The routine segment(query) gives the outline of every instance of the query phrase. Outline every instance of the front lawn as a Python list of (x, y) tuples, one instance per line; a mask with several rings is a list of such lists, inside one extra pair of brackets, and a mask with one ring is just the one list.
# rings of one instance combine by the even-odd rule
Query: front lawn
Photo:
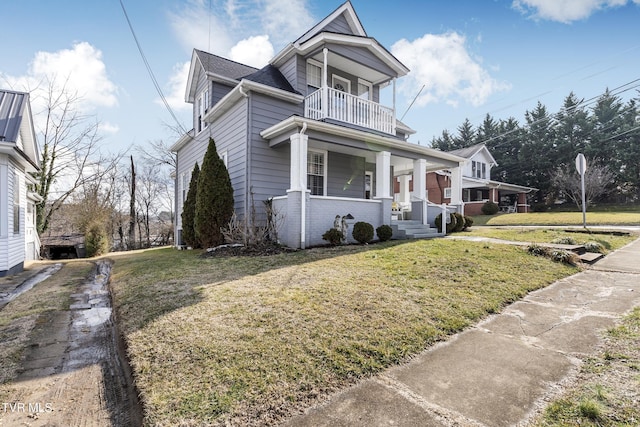
[[(487, 225), (494, 226), (517, 225), (555, 225), (564, 226), (568, 225), (583, 226), (582, 212), (543, 212), (538, 213), (499, 214), (492, 216), (487, 216), (483, 215), (474, 217), (474, 225)], [(617, 225), (619, 226), (628, 225), (640, 226), (640, 212), (588, 212), (586, 214), (586, 219), (587, 227), (597, 225)]]
[(577, 244), (583, 244), (587, 242), (595, 242), (599, 243), (608, 251), (613, 251), (635, 240), (638, 236), (618, 236), (611, 234), (590, 233), (589, 231), (576, 230), (576, 232), (567, 232), (561, 229), (543, 229), (511, 227), (507, 228), (475, 227), (460, 235), (483, 237), (522, 242), (541, 243), (553, 243), (565, 239), (572, 239)]
[(261, 425), (274, 423), (318, 401), (325, 395), (407, 359), (531, 291), (578, 271), (574, 268), (529, 255), (517, 247), (441, 239), (316, 249), (264, 257), (201, 258), (199, 252), (167, 249), (115, 256), (112, 280), (114, 303), (121, 328), (128, 342), (130, 357), (145, 410), (145, 425)]

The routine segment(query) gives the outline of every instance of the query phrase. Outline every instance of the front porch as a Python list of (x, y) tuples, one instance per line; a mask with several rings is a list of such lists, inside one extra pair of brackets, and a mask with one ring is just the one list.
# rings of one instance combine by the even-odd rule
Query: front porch
[[(353, 242), (351, 235), (355, 222), (364, 221), (376, 228), (384, 224), (391, 225), (395, 216), (392, 208), (394, 204), (393, 183), (396, 177), (410, 170), (417, 177), (411, 197), (411, 219), (415, 222), (416, 228), (429, 230), (429, 225), (434, 226), (435, 217), (446, 208), (429, 204), (426, 198), (426, 175), (428, 170), (446, 167), (452, 170), (459, 177), (457, 194), (461, 194), (460, 161), (458, 157), (396, 139), (377, 135), (336, 125), (294, 117), (275, 127), (264, 132), (263, 137), (269, 140), (273, 149), (288, 143), (290, 162), (290, 186), (285, 195), (273, 197), (274, 208), (285, 220), (279, 236), (281, 243), (291, 247), (300, 248), (326, 244), (321, 235), (334, 226), (336, 218), (348, 217), (347, 223), (348, 229), (347, 242)], [(423, 237), (424, 233), (407, 231), (408, 221), (402, 234), (407, 237)]]

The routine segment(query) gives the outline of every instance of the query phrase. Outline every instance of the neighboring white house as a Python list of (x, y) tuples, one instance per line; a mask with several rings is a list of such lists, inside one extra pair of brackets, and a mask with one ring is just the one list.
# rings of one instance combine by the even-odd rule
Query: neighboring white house
[(40, 196), (29, 189), (36, 183), (31, 174), (39, 171), (39, 154), (28, 93), (0, 90), (0, 277), (21, 272), (25, 261), (37, 259), (39, 252), (39, 240), (35, 225), (35, 204), (41, 201)]
[[(498, 164), (484, 143), (448, 152), (467, 159), (462, 171), (462, 200), (464, 204), (464, 214), (472, 216), (482, 214), (482, 206), (488, 201), (498, 204), (501, 211), (509, 213), (529, 212), (529, 205), (527, 199), (527, 195), (535, 193), (538, 189), (492, 180), (491, 176), (491, 169)], [(451, 175), (449, 171), (444, 170), (427, 174), (428, 199), (434, 203), (449, 203), (451, 199)]]

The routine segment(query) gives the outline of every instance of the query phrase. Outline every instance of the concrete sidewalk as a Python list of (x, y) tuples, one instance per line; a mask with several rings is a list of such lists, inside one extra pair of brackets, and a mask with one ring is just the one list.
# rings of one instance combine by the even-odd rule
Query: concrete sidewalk
[(545, 405), (545, 398), (551, 397), (561, 384), (575, 375), (584, 356), (596, 353), (602, 332), (614, 325), (623, 314), (640, 304), (640, 238), (629, 245), (609, 255), (588, 269), (530, 294), (507, 308), (500, 314), (491, 316), (479, 324), (426, 351), (407, 364), (392, 368), (379, 375), (335, 395), (323, 406), (311, 409), (287, 422), (286, 426), (502, 426), (523, 425)]

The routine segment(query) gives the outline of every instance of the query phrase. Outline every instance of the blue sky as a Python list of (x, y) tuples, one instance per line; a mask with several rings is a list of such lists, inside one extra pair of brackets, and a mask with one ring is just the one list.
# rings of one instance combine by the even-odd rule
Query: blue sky
[[(398, 117), (403, 114), (424, 83), (425, 88), (403, 121), (418, 131), (410, 140), (425, 145), (446, 128), (453, 132), (467, 117), (478, 126), (487, 112), (498, 119), (513, 116), (522, 123), (525, 110), (532, 110), (539, 100), (555, 113), (571, 90), (584, 99), (596, 97), (607, 88), (614, 89), (640, 78), (640, 0), (397, 0), (393, 2), (377, 0), (351, 0), (365, 30), (402, 60), (413, 71), (398, 82)], [(0, 87), (34, 91), (34, 111), (37, 115), (43, 75), (56, 75), (60, 81), (69, 76), (68, 84), (83, 97), (82, 112), (94, 115), (102, 124), (103, 143), (107, 149), (120, 149), (161, 139), (171, 144), (177, 137), (165, 124), (174, 125), (171, 116), (161, 104), (128, 27), (119, 0), (88, 2), (84, 0), (0, 0), (0, 14), (3, 18), (3, 59), (0, 63)], [(170, 104), (187, 129), (192, 127), (189, 104), (184, 103), (186, 69), (193, 47), (261, 67), (273, 55), (343, 3), (339, 0), (122, 0), (147, 59)], [(626, 98), (637, 95), (637, 87), (621, 94)]]

